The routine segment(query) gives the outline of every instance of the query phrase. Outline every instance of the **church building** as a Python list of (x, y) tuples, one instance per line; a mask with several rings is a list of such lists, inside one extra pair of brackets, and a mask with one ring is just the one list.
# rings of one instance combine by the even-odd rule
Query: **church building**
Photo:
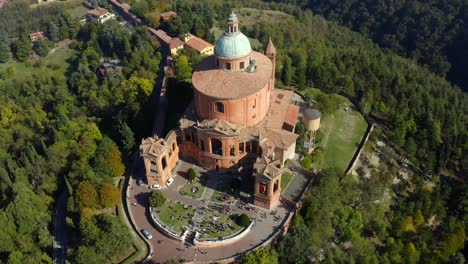
[[(275, 68), (276, 50), (270, 38), (264, 54), (252, 50), (249, 40), (239, 29), (239, 20), (233, 12), (227, 19), (227, 29), (217, 40), (213, 55), (205, 58), (194, 71), (192, 78), (194, 97), (192, 102), (181, 119), (176, 134), (176, 147), (170, 142), (161, 145), (161, 139), (155, 143), (168, 149), (164, 153), (178, 153), (180, 157), (197, 164), (209, 170), (218, 171), (219, 178), (225, 173), (233, 173), (242, 176), (242, 182), (250, 185), (255, 205), (270, 209), (278, 203), (281, 191), (281, 176), (286, 160), (294, 158), (297, 135), (293, 132), (296, 124), (299, 108), (291, 102), (293, 91), (275, 89)], [(161, 161), (161, 157), (149, 155), (143, 151), (151, 149), (148, 144), (152, 143), (146, 139), (140, 148), (146, 164), (150, 165)], [(167, 179), (167, 174), (158, 176), (163, 166), (158, 166), (159, 170), (147, 170), (148, 181), (164, 184)], [(166, 161), (173, 156), (167, 156)], [(170, 171), (172, 166), (166, 166)], [(166, 164), (176, 162), (172, 160)]]

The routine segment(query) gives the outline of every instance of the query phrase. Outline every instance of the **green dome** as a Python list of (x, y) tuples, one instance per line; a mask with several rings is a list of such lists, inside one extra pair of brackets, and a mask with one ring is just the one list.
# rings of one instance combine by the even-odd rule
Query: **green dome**
[(248, 55), (252, 51), (249, 40), (245, 35), (240, 32), (231, 33), (225, 32), (219, 38), (216, 43), (215, 48), (215, 55), (217, 56), (229, 58), (239, 58)]

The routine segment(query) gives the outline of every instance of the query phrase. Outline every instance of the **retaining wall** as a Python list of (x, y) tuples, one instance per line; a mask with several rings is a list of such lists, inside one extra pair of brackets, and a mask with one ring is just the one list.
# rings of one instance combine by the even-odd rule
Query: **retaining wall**
[(251, 221), (250, 225), (239, 232), (228, 237), (220, 240), (219, 239), (213, 240), (202, 240), (194, 239), (194, 245), (196, 246), (209, 248), (214, 247), (230, 244), (237, 241), (247, 235), (248, 233), (252, 228), (255, 223), (255, 221)]

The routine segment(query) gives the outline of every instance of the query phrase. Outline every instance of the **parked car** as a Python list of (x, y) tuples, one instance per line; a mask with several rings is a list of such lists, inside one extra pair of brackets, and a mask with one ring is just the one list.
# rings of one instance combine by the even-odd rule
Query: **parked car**
[(149, 188), (154, 190), (158, 190), (162, 188), (161, 187), (159, 184), (154, 184), (149, 187)]
[(142, 178), (138, 178), (137, 181), (137, 185), (139, 186), (143, 185), (143, 179)]
[(145, 229), (142, 229), (141, 232), (147, 239), (152, 239), (152, 237), (151, 233), (148, 233), (150, 232)]
[(170, 186), (174, 180), (173, 178), (169, 178), (166, 183), (167, 186)]

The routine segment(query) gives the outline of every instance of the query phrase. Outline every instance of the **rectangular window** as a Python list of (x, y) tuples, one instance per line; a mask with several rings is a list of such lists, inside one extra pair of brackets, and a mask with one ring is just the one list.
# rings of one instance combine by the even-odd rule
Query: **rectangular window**
[(227, 70), (231, 70), (231, 63), (226, 63), (226, 68)]
[(219, 67), (219, 61), (220, 60), (216, 59), (216, 66)]
[(244, 62), (240, 62), (240, 69), (244, 69)]
[(244, 142), (240, 142), (242, 143), (239, 143), (239, 153), (242, 154), (244, 153), (244, 144), (245, 146)]
[(231, 145), (230, 148), (230, 154), (231, 156), (235, 156), (235, 150), (234, 145)]
[(223, 113), (224, 113), (224, 104), (220, 102), (216, 102), (216, 107), (215, 105), (216, 109), (216, 112)]

